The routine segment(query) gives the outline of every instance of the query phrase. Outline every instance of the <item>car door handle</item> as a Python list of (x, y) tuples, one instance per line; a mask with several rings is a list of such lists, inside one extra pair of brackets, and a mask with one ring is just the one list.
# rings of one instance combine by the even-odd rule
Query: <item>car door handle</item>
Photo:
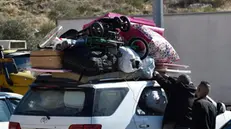
[(141, 128), (148, 128), (150, 126), (146, 124), (142, 124), (138, 126)]

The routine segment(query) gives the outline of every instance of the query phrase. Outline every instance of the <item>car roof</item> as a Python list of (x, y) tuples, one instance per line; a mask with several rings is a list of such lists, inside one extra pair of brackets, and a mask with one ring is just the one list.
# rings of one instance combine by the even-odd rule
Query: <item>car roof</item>
[[(111, 78), (103, 79), (91, 80), (87, 82), (83, 83), (83, 82), (71, 79), (65, 78), (56, 78), (51, 76), (53, 75), (47, 74), (42, 74), (44, 75), (39, 75), (31, 86), (34, 87), (44, 85), (67, 85), (75, 87), (75, 86), (82, 87), (94, 87), (92, 86), (98, 87), (100, 85), (104, 85), (105, 83), (109, 84), (118, 83), (129, 83), (140, 82), (144, 82), (154, 86), (159, 86), (159, 84), (153, 79), (135, 79), (137, 80), (132, 79), (128, 80), (117, 78)], [(115, 87), (119, 87), (117, 86), (112, 86)]]
[(24, 96), (16, 93), (4, 92), (0, 92), (0, 97), (5, 97), (12, 98), (16, 98), (20, 99)]
[[(158, 83), (155, 81), (146, 80), (148, 81), (141, 80), (143, 81), (128, 81), (124, 80), (126, 81), (121, 81), (105, 82), (100, 82), (95, 84), (91, 84), (92, 87), (97, 88), (108, 88), (108, 87), (112, 88), (125, 87), (130, 87), (128, 88), (135, 87), (140, 87), (138, 88), (145, 86), (149, 86), (160, 87)], [(81, 85), (79, 86), (83, 87), (86, 85)], [(85, 84), (88, 85), (90, 84)]]

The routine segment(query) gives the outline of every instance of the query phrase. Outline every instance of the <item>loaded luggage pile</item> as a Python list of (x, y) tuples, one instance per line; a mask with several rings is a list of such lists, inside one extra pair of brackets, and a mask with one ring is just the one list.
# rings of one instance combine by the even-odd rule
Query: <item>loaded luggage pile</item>
[(61, 25), (57, 27), (48, 34), (44, 39), (42, 43), (38, 45), (39, 50), (32, 51), (30, 59), (33, 71), (40, 73), (50, 73), (55, 77), (74, 79), (83, 83), (88, 81), (97, 79), (116, 78), (130, 79), (139, 78), (149, 79), (152, 78), (154, 70), (161, 72), (178, 73), (190, 73), (190, 70), (179, 70), (179, 68), (187, 69), (189, 66), (172, 64), (180, 59), (177, 53), (170, 43), (163, 37), (164, 30), (155, 26), (155, 25), (152, 21), (139, 18), (129, 17), (113, 13), (109, 13), (83, 26), (83, 30), (79, 31), (72, 29), (68, 30), (60, 36), (58, 36), (62, 29)]

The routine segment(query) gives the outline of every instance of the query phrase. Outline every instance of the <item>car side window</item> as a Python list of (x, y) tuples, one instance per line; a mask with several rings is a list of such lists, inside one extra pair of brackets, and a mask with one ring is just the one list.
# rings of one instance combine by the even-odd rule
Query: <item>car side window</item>
[(0, 100), (0, 115), (1, 113), (0, 118), (0, 122), (5, 122), (9, 120), (10, 119), (10, 115), (11, 115), (8, 107), (5, 101), (6, 100)]
[(9, 99), (10, 102), (12, 106), (13, 110), (14, 110), (20, 101), (20, 99)]
[(127, 88), (110, 88), (106, 89), (97, 89), (95, 95), (94, 106), (93, 110), (94, 108), (93, 116), (109, 116), (113, 114), (117, 109), (125, 97), (128, 92), (129, 89)]
[(221, 129), (231, 129), (231, 120), (225, 124)]
[(137, 115), (152, 116), (159, 116), (163, 115), (167, 104), (167, 98), (165, 94), (164, 90), (158, 87), (146, 87), (142, 92), (136, 109), (136, 113)]

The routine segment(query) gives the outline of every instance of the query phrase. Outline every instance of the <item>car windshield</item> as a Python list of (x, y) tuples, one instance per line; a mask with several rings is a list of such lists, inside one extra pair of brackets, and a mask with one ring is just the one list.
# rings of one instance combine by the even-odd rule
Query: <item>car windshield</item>
[(9, 121), (10, 116), (10, 112), (6, 103), (5, 100), (1, 100), (0, 98), (0, 115), (1, 113), (0, 118), (0, 122), (4, 122)]
[(14, 59), (18, 69), (20, 70), (24, 70), (31, 67), (30, 64), (30, 60), (29, 56), (22, 56), (18, 57), (14, 57)]
[[(29, 55), (27, 56), (17, 56), (13, 57), (14, 60), (17, 67), (18, 71), (23, 71), (31, 67), (30, 63), (30, 59)], [(14, 68), (13, 63), (5, 63), (6, 66), (9, 73), (13, 73), (14, 72)]]
[(34, 89), (30, 90), (27, 94), (21, 101), (15, 110), (14, 114), (19, 115), (34, 115), (65, 116), (108, 116), (113, 114), (116, 110), (124, 98), (129, 89), (123, 88), (108, 88), (100, 89), (88, 88), (84, 88), (72, 89), (45, 89)]

